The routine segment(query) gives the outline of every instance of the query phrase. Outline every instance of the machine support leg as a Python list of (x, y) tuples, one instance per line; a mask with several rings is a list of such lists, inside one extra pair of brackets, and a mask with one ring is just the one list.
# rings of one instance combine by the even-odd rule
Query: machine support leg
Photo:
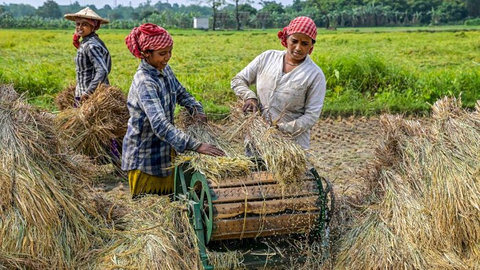
[(193, 201), (189, 201), (191, 208), (193, 211), (193, 222), (199, 248), (200, 252), (200, 259), (201, 257), (202, 264), (205, 270), (214, 270), (213, 266), (209, 265), (208, 262), (208, 257), (206, 251), (205, 240), (204, 227), (202, 221), (202, 217), (199, 203)]

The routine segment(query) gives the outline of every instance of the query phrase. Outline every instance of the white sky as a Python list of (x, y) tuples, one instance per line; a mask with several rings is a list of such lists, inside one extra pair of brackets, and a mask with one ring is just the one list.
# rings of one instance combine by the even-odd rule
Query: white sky
[[(80, 5), (94, 4), (97, 8), (101, 8), (107, 4), (113, 7), (116, 1), (117, 5), (128, 6), (131, 4), (133, 7), (137, 7), (141, 3), (145, 3), (147, 0), (78, 0)], [(18, 4), (28, 4), (33, 6), (37, 8), (42, 5), (46, 1), (40, 0), (0, 0), (0, 3), (5, 4), (11, 4), (9, 3)], [(162, 2), (167, 2), (171, 4), (177, 3), (180, 5), (189, 5), (199, 3), (199, 1), (191, 0), (162, 0)], [(56, 0), (54, 1), (60, 5), (68, 5), (76, 1), (74, 0)], [(275, 0), (275, 2), (284, 4), (282, 5), (284, 6), (293, 4), (293, 0)], [(259, 0), (254, 0), (251, 5), (258, 9), (262, 7), (258, 4)], [(151, 3), (154, 4), (158, 2), (158, 0), (152, 0)], [(235, 1), (227, 1), (232, 3)], [(240, 4), (244, 1), (240, 0)]]

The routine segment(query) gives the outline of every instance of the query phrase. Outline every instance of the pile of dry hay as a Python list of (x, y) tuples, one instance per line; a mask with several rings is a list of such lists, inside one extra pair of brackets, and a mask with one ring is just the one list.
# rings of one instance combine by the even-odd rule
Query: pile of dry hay
[(259, 113), (244, 114), (241, 109), (242, 104), (236, 104), (232, 109), (231, 114), (231, 118), (235, 126), (227, 132), (231, 133), (230, 139), (236, 136), (242, 136), (248, 138), (250, 145), (257, 153), (265, 163), (267, 170), (273, 174), (275, 178), (281, 185), (294, 186), (297, 181), (306, 172), (308, 162), (305, 150), (297, 144), (289, 137), (267, 123)]
[(178, 201), (171, 203), (167, 197), (151, 196), (146, 196), (133, 201), (126, 195), (121, 196), (114, 199), (122, 202), (128, 213), (117, 222), (121, 225), (121, 230), (112, 230), (113, 238), (101, 253), (96, 262), (96, 269), (163, 269), (167, 270), (180, 269), (201, 269), (196, 238), (193, 228), (190, 224), (185, 204)]
[(58, 95), (64, 98), (57, 98), (57, 102), (59, 107), (65, 105), (65, 109), (58, 114), (56, 118), (56, 126), (60, 133), (61, 139), (76, 153), (86, 155), (97, 160), (108, 159), (111, 155), (111, 144), (114, 139), (121, 148), (121, 141), (126, 132), (129, 115), (126, 96), (120, 89), (110, 86), (104, 85), (100, 85), (92, 95), (77, 108), (69, 107), (68, 104), (73, 104), (69, 95), (72, 91), (69, 87)]
[(384, 142), (377, 150), (376, 159), (371, 168), (371, 173), (367, 178), (371, 183), (371, 190), (374, 194), (359, 219), (347, 235), (343, 237), (335, 268), (344, 269), (479, 269), (480, 263), (480, 102), (477, 102), (476, 111), (470, 113), (461, 109), (460, 100), (446, 98), (434, 104), (432, 117), (433, 123), (427, 126), (422, 126), (417, 122), (404, 120), (400, 117), (387, 116), (382, 119), (385, 129)]
[(70, 84), (69, 86), (62, 91), (57, 94), (54, 101), (57, 108), (61, 111), (69, 108), (73, 108), (74, 106), (74, 100), (76, 85), (74, 84)]
[(96, 229), (99, 217), (82, 199), (88, 197), (84, 184), (93, 173), (91, 164), (84, 163), (88, 160), (82, 157), (66, 154), (57, 139), (52, 119), (26, 103), (23, 97), (19, 96), (11, 86), (0, 85), (0, 249), (0, 265), (9, 268), (30, 268), (43, 269), (52, 268), (61, 269), (81, 266), (102, 241)]
[(197, 269), (199, 260), (196, 245), (196, 239), (188, 220), (184, 205), (180, 202), (170, 203), (166, 197), (151, 196), (133, 202), (126, 193), (119, 197), (107, 199), (86, 185), (95, 175), (96, 168), (83, 156), (68, 154), (63, 145), (59, 141), (51, 118), (29, 105), (14, 90), (11, 86), (0, 86), (0, 181), (0, 267), (23, 269), (103, 269), (115, 268), (158, 269)]

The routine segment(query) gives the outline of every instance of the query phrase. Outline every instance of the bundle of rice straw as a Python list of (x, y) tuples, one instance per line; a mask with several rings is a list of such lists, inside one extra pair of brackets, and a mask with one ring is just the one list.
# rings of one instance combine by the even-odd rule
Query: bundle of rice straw
[(255, 165), (249, 158), (242, 154), (238, 153), (232, 145), (224, 139), (222, 137), (219, 133), (219, 129), (214, 126), (216, 125), (209, 123), (201, 123), (193, 119), (186, 111), (182, 111), (177, 122), (179, 127), (183, 127), (184, 131), (189, 135), (204, 143), (214, 145), (225, 152), (225, 157), (214, 157), (197, 153), (198, 152), (188, 152), (181, 155), (177, 156), (175, 164), (178, 165), (184, 162), (189, 162), (189, 166), (195, 170), (204, 174), (207, 179), (217, 182), (224, 178), (247, 175), (251, 172), (251, 170)]
[(0, 236), (0, 265), (7, 268), (65, 269), (78, 267), (84, 265), (93, 250), (102, 242), (96, 230), (98, 218), (94, 212), (90, 212), (87, 206), (80, 201), (87, 196), (84, 184), (91, 172), (78, 164), (78, 157), (63, 154), (63, 150), (57, 139), (51, 118), (43, 117), (40, 111), (30, 106), (15, 91), (12, 86), (0, 85)]
[(232, 134), (231, 138), (240, 134), (247, 137), (251, 145), (265, 163), (267, 170), (274, 174), (275, 179), (281, 184), (290, 186), (294, 186), (299, 177), (305, 173), (307, 169), (307, 157), (305, 151), (297, 144), (291, 140), (288, 136), (266, 123), (259, 113), (251, 113), (246, 115), (241, 112), (241, 105), (236, 105), (232, 112), (231, 117), (236, 126), (228, 132)]
[(193, 228), (190, 224), (185, 204), (179, 201), (170, 202), (168, 197), (164, 196), (149, 195), (142, 197), (137, 200), (131, 200), (126, 194), (122, 200), (129, 211), (123, 218), (123, 230), (114, 230), (112, 240), (96, 260), (96, 269), (163, 269), (167, 270), (184, 269), (201, 269), (196, 238)]
[(84, 154), (97, 160), (102, 159), (108, 159), (111, 155), (111, 145), (113, 140), (117, 140), (117, 145), (121, 146), (121, 141), (126, 132), (129, 115), (126, 98), (125, 94), (120, 89), (110, 86), (104, 85), (100, 85), (92, 95), (77, 108), (69, 108), (64, 110), (59, 113), (56, 119), (56, 124), (57, 128), (60, 132), (61, 139), (76, 153)]
[(74, 104), (74, 100), (76, 85), (74, 84), (70, 84), (69, 86), (57, 94), (54, 101), (56, 106), (59, 110), (64, 110), (69, 108), (73, 108)]
[(480, 263), (480, 109), (478, 105), (475, 112), (469, 113), (461, 109), (461, 101), (454, 98), (445, 98), (436, 102), (432, 108), (433, 124), (422, 126), (417, 122), (404, 120), (400, 117), (388, 116), (381, 118), (386, 132), (383, 144), (377, 150), (376, 159), (371, 165), (371, 174), (367, 176), (373, 195), (358, 221), (343, 238), (335, 267), (341, 269), (479, 269)]

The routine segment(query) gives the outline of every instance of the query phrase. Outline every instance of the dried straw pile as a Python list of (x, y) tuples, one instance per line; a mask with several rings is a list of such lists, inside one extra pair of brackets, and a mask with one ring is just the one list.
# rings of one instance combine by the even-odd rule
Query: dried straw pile
[(87, 197), (84, 185), (92, 171), (84, 168), (90, 164), (79, 165), (79, 157), (64, 154), (56, 136), (52, 119), (42, 116), (41, 112), (30, 106), (15, 91), (12, 86), (0, 85), (0, 265), (9, 268), (61, 269), (78, 267), (84, 265), (90, 253), (102, 241), (98, 237), (96, 230), (97, 215), (80, 200)]
[(76, 85), (72, 84), (57, 94), (54, 101), (57, 108), (62, 111), (66, 109), (73, 108)]
[(343, 239), (335, 267), (340, 269), (480, 269), (480, 103), (477, 103), (476, 111), (469, 113), (461, 109), (461, 101), (454, 99), (444, 98), (433, 105), (433, 123), (428, 126), (422, 126), (417, 122), (404, 120), (399, 117), (387, 116), (382, 119), (385, 130), (385, 139), (378, 151), (367, 180), (371, 181), (371, 190), (374, 194), (357, 223)]
[(201, 269), (195, 233), (189, 222), (185, 204), (177, 201), (171, 203), (167, 196), (146, 196), (133, 201), (126, 195), (122, 198), (116, 198), (116, 200), (124, 201), (128, 212), (120, 221), (122, 228), (113, 231), (113, 239), (102, 252), (96, 261), (96, 269), (163, 269), (168, 270)]
[(61, 139), (75, 152), (97, 159), (108, 158), (111, 154), (111, 146), (112, 140), (117, 140), (120, 147), (121, 141), (126, 132), (129, 115), (127, 107), (127, 102), (125, 94), (119, 89), (111, 86), (100, 85), (94, 93), (78, 108), (68, 108), (60, 112), (56, 119), (56, 124), (57, 128), (60, 132)]
[(280, 184), (294, 186), (296, 182), (307, 170), (307, 157), (305, 151), (289, 137), (267, 123), (264, 120), (260, 114), (244, 114), (241, 111), (241, 105), (237, 104), (232, 110), (231, 118), (236, 126), (229, 131), (231, 137), (240, 135), (248, 138), (251, 144), (265, 163), (267, 170), (271, 172)]

